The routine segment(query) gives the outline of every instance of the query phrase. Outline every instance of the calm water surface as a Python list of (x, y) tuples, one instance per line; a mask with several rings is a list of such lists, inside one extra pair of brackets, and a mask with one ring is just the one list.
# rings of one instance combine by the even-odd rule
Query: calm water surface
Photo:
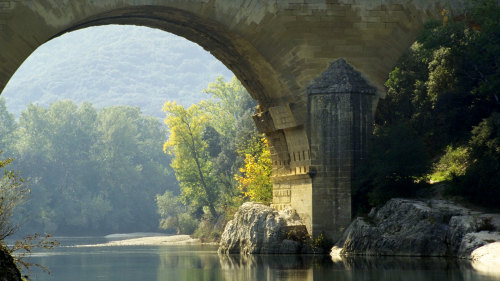
[(490, 276), (479, 273), (466, 261), (440, 259), (392, 258), (366, 258), (346, 259), (334, 262), (329, 256), (285, 256), (259, 255), (246, 257), (221, 255), (217, 255), (217, 248), (212, 246), (139, 246), (99, 247), (84, 247), (80, 245), (96, 244), (106, 242), (105, 238), (58, 238), (62, 245), (55, 249), (34, 253), (31, 261), (49, 267), (51, 275), (32, 269), (31, 276), (33, 280), (82, 281), (128, 281), (167, 280), (178, 281), (203, 280), (207, 281), (260, 280), (305, 280), (309, 281), (378, 280), (428, 281), (463, 280), (479, 281), (500, 280), (500, 276)]

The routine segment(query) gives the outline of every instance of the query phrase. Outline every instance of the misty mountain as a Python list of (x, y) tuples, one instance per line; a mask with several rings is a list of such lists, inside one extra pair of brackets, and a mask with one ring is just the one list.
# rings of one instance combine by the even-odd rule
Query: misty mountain
[(206, 97), (201, 91), (218, 76), (224, 76), (228, 81), (233, 75), (226, 67), (198, 45), (183, 38), (160, 30), (137, 26), (109, 25), (89, 28), (65, 34), (42, 45), (26, 60), (11, 79), (2, 94), (6, 99), (9, 111), (18, 115), (30, 102), (45, 106), (61, 99), (70, 99), (78, 103), (86, 100), (99, 108), (114, 105), (128, 105), (139, 106), (145, 114), (160, 117), (164, 116), (161, 110), (163, 103), (168, 100), (175, 100), (184, 105), (195, 103)]

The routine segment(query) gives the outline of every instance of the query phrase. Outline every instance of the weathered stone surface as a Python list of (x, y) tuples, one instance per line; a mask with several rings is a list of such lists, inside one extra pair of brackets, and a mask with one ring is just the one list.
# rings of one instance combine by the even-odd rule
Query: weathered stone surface
[(272, 208), (260, 203), (247, 202), (242, 205), (235, 215), (234, 219), (227, 224), (219, 244), (219, 253), (226, 253), (257, 254), (290, 254), (304, 252), (312, 252), (311, 248), (303, 244), (300, 240), (305, 239), (307, 235), (305, 227), (300, 219), (292, 209), (288, 208), (280, 212)]
[(484, 246), (496, 241), (500, 241), (500, 233), (496, 232), (486, 231), (481, 231), (479, 232), (471, 232), (464, 235), (457, 252), (459, 257), (464, 258), (471, 258), (471, 254), (477, 249)]
[(366, 79), (362, 77), (361, 73), (357, 71), (343, 59), (338, 59), (330, 64), (326, 71), (324, 71), (320, 77), (314, 80), (314, 83), (308, 87), (308, 94), (324, 94), (347, 93), (358, 93), (375, 95), (377, 93), (377, 89), (369, 84)]
[(371, 126), (372, 106), (376, 89), (365, 80), (362, 75), (343, 59), (339, 59), (330, 64), (327, 70), (308, 87), (308, 110), (309, 116), (308, 125), (311, 148), (311, 170), (316, 171), (312, 179), (312, 195), (313, 199), (312, 214), (314, 222), (310, 228), (310, 233), (315, 237), (322, 234), (335, 241), (339, 239), (341, 235), (351, 222), (351, 182), (353, 178), (355, 169), (361, 159), (366, 158), (366, 147), (367, 141), (372, 132)]
[(8, 252), (4, 247), (5, 246), (0, 245), (0, 281), (21, 281), (21, 275), (18, 269), (14, 263), (13, 259)]
[[(497, 227), (491, 223), (493, 215), (480, 214), (458, 206), (446, 201), (438, 200), (423, 201), (402, 199), (392, 199), (379, 210), (371, 213), (367, 218), (358, 218), (351, 224), (337, 244), (332, 254), (349, 255), (389, 255), (412, 256), (443, 256), (468, 257), (473, 250), (495, 240), (500, 240), (500, 236), (494, 231)], [(491, 231), (482, 230), (487, 229)]]

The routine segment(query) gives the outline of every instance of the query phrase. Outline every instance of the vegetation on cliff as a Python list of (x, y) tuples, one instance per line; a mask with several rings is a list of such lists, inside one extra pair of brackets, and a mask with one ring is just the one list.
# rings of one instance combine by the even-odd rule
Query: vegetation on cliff
[(415, 195), (420, 188), (428, 186), (430, 182), (448, 180), (447, 194), (459, 195), (474, 203), (494, 207), (500, 205), (500, 172), (500, 95), (498, 91), (500, 84), (500, 9), (496, 1), (486, 0), (471, 1), (465, 17), (450, 21), (447, 16), (441, 21), (428, 22), (412, 47), (400, 60), (386, 82), (387, 97), (379, 102), (375, 118), (375, 128), (367, 159), (362, 166), (353, 189), (353, 199), (355, 211), (366, 212), (370, 206), (380, 205), (392, 197)]

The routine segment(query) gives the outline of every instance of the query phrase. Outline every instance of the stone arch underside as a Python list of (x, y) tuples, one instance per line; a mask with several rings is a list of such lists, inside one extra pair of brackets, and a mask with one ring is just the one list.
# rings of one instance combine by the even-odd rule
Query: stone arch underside
[[(315, 236), (324, 233), (328, 238), (336, 239), (350, 219), (350, 179), (355, 163), (362, 157), (365, 133), (369, 133), (370, 116), (378, 100), (384, 94), (383, 85), (388, 73), (402, 53), (410, 46), (425, 20), (438, 17), (443, 8), (458, 14), (460, 1), (442, 0), (306, 0), (302, 1), (288, 0), (90, 0), (75, 1), (59, 0), (2, 0), (0, 4), (0, 91), (4, 88), (9, 79), (21, 64), (38, 46), (66, 32), (92, 26), (110, 24), (135, 24), (161, 29), (186, 38), (202, 46), (223, 63), (238, 77), (254, 99), (259, 100), (259, 107), (254, 119), (259, 130), (265, 133), (270, 141), (273, 163), (273, 204), (278, 210), (290, 205), (302, 216), (309, 232)], [(324, 80), (336, 86), (330, 89), (324, 85)], [(359, 84), (353, 87), (350, 82)]]

